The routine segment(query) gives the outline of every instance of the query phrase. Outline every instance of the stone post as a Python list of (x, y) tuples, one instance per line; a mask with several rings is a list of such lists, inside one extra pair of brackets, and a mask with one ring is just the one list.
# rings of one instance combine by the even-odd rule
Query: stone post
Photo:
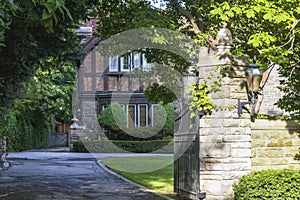
[(84, 131), (85, 130), (80, 129), (76, 130), (73, 129), (69, 130), (70, 134), (69, 132), (70, 136), (70, 150), (71, 152), (74, 151), (74, 144), (75, 142), (79, 142), (81, 137), (82, 138), (83, 138), (85, 134)]
[[(213, 111), (212, 115), (204, 117), (200, 121), (200, 161), (201, 167), (200, 176), (201, 190), (206, 191), (207, 195), (207, 199), (233, 199), (233, 184), (238, 182), (240, 177), (251, 172), (251, 127), (250, 115), (245, 111), (241, 117), (238, 116), (236, 106), (239, 99), (247, 101), (247, 94), (245, 82), (245, 70), (250, 66), (248, 62), (240, 58), (235, 58), (236, 65), (231, 66), (224, 59), (222, 64), (228, 64), (228, 67), (231, 67), (230, 74), (221, 80), (222, 84), (220, 91), (211, 94), (211, 98), (215, 104), (221, 107), (221, 109)], [(214, 60), (210, 57), (211, 66), (200, 68), (200, 79), (205, 79), (212, 74), (218, 75), (219, 71), (217, 66), (222, 62), (220, 58)]]
[(4, 139), (2, 140), (0, 140), (0, 154), (1, 158), (0, 165), (0, 169), (7, 169), (9, 166), (9, 164), (6, 159), (7, 154), (6, 151), (6, 140)]

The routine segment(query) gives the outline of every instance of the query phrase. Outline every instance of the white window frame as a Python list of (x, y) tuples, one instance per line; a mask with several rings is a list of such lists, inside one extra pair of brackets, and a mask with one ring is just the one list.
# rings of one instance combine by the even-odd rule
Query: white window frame
[(141, 67), (141, 53), (137, 52), (132, 52), (131, 56), (132, 54), (132, 69), (139, 68)]
[(128, 110), (129, 106), (133, 106), (134, 108), (134, 120), (133, 118), (134, 123), (134, 127), (138, 126), (137, 125), (136, 121), (137, 123), (136, 119), (137, 121), (136, 116), (136, 105), (134, 104), (128, 104), (126, 105), (126, 109), (127, 123), (127, 129), (129, 126), (128, 112), (129, 108)]
[[(125, 55), (121, 57), (120, 62), (121, 68), (121, 72), (129, 72), (131, 69), (131, 62), (132, 64), (131, 59), (131, 54), (127, 55)], [(127, 65), (128, 69), (124, 68), (125, 64), (124, 62), (125, 58), (126, 56), (128, 58), (128, 62)]]
[(109, 72), (118, 72), (119, 70), (119, 56), (110, 56), (109, 59)]
[(140, 116), (141, 113), (140, 108), (141, 106), (145, 106), (146, 108), (146, 126), (144, 127), (148, 127), (148, 121), (149, 123), (148, 117), (149, 119), (148, 109), (148, 105), (146, 104), (139, 104), (138, 107), (138, 127), (142, 127), (140, 126), (141, 118), (140, 120), (141, 116), (140, 118), (141, 114)]
[(150, 71), (151, 67), (151, 64), (147, 62), (147, 61), (144, 54), (142, 54), (142, 70), (145, 71)]

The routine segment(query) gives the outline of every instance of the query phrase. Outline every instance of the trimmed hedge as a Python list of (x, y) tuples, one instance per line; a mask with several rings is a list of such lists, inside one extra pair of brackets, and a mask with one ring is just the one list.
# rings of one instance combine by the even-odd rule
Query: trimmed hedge
[(76, 152), (82, 152), (105, 153), (123, 153), (127, 152), (138, 153), (173, 153), (173, 141), (171, 140), (160, 140), (138, 141), (124, 141), (114, 140), (92, 141), (88, 141), (84, 140), (84, 141), (75, 142), (73, 145), (73, 151)]
[(162, 140), (165, 136), (162, 130), (159, 129), (154, 127), (135, 127), (131, 128), (127, 128), (123, 130), (111, 130), (107, 133), (105, 133), (106, 137), (110, 140), (117, 140), (136, 141), (156, 140)]
[(300, 199), (300, 172), (292, 170), (265, 170), (258, 172), (253, 172), (241, 178), (239, 183), (233, 186), (235, 197), (236, 200), (266, 199), (287, 200), (296, 200)]

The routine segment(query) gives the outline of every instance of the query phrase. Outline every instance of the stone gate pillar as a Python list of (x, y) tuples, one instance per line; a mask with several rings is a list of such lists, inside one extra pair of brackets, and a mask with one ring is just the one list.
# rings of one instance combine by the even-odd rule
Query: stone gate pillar
[[(222, 62), (230, 67), (229, 75), (222, 79), (222, 85), (220, 91), (211, 94), (211, 98), (216, 105), (220, 106), (220, 110), (214, 110), (211, 116), (206, 116), (200, 120), (200, 163), (201, 167), (200, 176), (201, 190), (206, 191), (207, 195), (207, 199), (233, 199), (233, 184), (237, 182), (240, 177), (251, 171), (251, 131), (250, 127), (251, 123), (249, 114), (245, 111), (241, 117), (238, 116), (236, 107), (239, 98), (244, 101), (248, 101), (247, 96), (245, 78), (245, 71), (248, 67), (250, 63), (243, 58), (231, 58), (227, 55), (223, 55), (219, 57), (209, 58), (212, 65), (208, 66), (203, 63), (203, 67), (200, 67), (200, 79), (206, 79), (209, 75), (213, 74), (217, 75), (220, 71), (217, 66)], [(229, 66), (230, 60), (234, 60), (234, 65)]]

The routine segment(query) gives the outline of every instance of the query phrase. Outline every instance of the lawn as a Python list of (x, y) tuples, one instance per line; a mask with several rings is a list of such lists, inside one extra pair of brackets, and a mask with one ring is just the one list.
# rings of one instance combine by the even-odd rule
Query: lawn
[(173, 190), (173, 156), (150, 156), (152, 157), (146, 156), (148, 157), (130, 157), (114, 158), (110, 158), (102, 160), (103, 164), (104, 164), (110, 169), (125, 177), (130, 180), (158, 193), (166, 195), (170, 197), (175, 197)]

